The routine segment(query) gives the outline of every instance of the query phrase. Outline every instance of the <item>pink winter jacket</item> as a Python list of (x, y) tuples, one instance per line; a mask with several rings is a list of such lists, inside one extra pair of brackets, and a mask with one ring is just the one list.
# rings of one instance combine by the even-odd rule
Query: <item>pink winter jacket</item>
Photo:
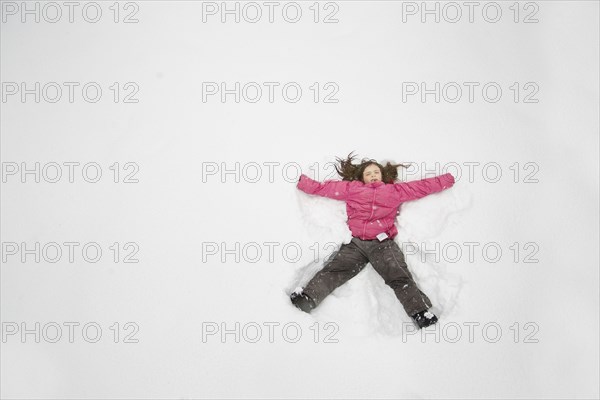
[(404, 202), (418, 199), (454, 186), (455, 179), (449, 172), (439, 176), (416, 181), (388, 184), (381, 182), (376, 182), (365, 184), (360, 181), (342, 181), (330, 180), (320, 183), (302, 174), (297, 185), (298, 189), (306, 193), (345, 201), (348, 218), (347, 222), (352, 235), (363, 240), (375, 240), (378, 234), (385, 233), (390, 238), (395, 237), (398, 232), (394, 223), (399, 206)]

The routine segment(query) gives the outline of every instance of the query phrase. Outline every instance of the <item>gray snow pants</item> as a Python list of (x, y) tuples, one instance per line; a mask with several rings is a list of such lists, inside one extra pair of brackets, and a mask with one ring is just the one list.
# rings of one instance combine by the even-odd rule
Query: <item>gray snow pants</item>
[(419, 312), (429, 309), (432, 305), (429, 299), (417, 286), (408, 268), (401, 250), (395, 241), (391, 239), (387, 239), (381, 242), (377, 240), (363, 240), (353, 237), (350, 243), (342, 245), (337, 253), (332, 256), (326, 264), (307, 284), (303, 291), (315, 301), (315, 306), (319, 305), (330, 293), (356, 275), (370, 262), (373, 267), (382, 277), (387, 285), (391, 287), (408, 315), (412, 316)]

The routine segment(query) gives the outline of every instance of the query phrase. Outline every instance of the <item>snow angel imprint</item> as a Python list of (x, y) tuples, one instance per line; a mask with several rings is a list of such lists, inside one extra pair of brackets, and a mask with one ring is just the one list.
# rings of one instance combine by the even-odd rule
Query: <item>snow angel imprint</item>
[(419, 329), (437, 323), (437, 317), (428, 310), (432, 307), (430, 299), (419, 289), (407, 267), (404, 255), (394, 239), (398, 232), (394, 223), (400, 206), (403, 202), (415, 200), (451, 187), (456, 183), (454, 177), (449, 173), (435, 177), (409, 182), (398, 182), (398, 167), (406, 165), (388, 163), (384, 166), (372, 159), (364, 159), (355, 165), (354, 157), (351, 153), (346, 159), (337, 159), (336, 169), (342, 180), (329, 180), (321, 183), (301, 174), (297, 188), (308, 194), (321, 196), (346, 202), (347, 223), (353, 237), (349, 244), (343, 244), (333, 258), (302, 288), (297, 289), (290, 297), (293, 304), (303, 311), (309, 312), (316, 307), (334, 290), (356, 275), (369, 263), (382, 277), (387, 285), (391, 287), (408, 315), (412, 317)]

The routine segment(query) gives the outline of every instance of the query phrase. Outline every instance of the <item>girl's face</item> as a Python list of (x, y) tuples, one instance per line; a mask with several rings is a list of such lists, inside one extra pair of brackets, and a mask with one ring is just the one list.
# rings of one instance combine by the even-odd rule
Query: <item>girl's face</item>
[(370, 164), (364, 169), (362, 179), (365, 184), (374, 182), (381, 181), (382, 177), (381, 176), (381, 171), (379, 167), (375, 164)]

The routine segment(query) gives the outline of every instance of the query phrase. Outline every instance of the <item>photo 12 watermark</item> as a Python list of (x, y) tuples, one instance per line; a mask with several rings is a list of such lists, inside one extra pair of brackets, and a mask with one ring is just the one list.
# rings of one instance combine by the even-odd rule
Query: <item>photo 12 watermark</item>
[(340, 89), (339, 83), (330, 81), (326, 82), (319, 82), (301, 83), (293, 81), (281, 82), (276, 81), (260, 82), (208, 82), (204, 81), (201, 87), (202, 103), (285, 103), (292, 104), (302, 102), (324, 103), (331, 104), (340, 102), (338, 96)]
[(484, 103), (489, 104), (494, 103), (498, 103), (502, 100), (515, 103), (524, 104), (539, 103), (539, 97), (540, 87), (538, 83), (533, 81), (521, 82), (501, 83), (493, 81), (481, 82), (474, 81), (462, 82), (423, 82), (409, 81), (407, 82), (402, 82), (401, 91), (402, 103)]
[(487, 183), (509, 182), (516, 183), (535, 184), (540, 182), (539, 176), (540, 166), (536, 161), (518, 161), (504, 162), (488, 161), (484, 162), (478, 161), (461, 161), (459, 162), (451, 161), (443, 163), (437, 162), (432, 163), (428, 162), (401, 162), (401, 164), (408, 165), (406, 168), (402, 167), (398, 169), (400, 180), (405, 181), (418, 180), (441, 175), (446, 173), (450, 173), (454, 176), (456, 183), (462, 180), (473, 183), (477, 181)]
[(504, 244), (494, 241), (488, 241), (484, 242), (478, 241), (452, 242), (422, 242), (420, 243), (409, 241), (400, 243), (400, 248), (406, 256), (418, 255), (421, 262), (433, 261), (438, 264), (442, 262), (452, 264), (462, 263), (495, 264), (503, 261), (515, 264), (536, 264), (541, 261), (537, 258), (541, 246), (535, 241), (504, 243)]
[(438, 24), (443, 23), (456, 24), (465, 23), (472, 24), (477, 23), (496, 24), (503, 21), (515, 23), (532, 24), (539, 23), (539, 16), (540, 6), (538, 2), (524, 1), (507, 1), (493, 2), (465, 1), (460, 2), (450, 1), (401, 1), (401, 13), (402, 23), (433, 23)]
[(39, 24), (44, 23), (51, 24), (66, 23), (70, 24), (79, 23), (96, 24), (102, 21), (108, 21), (114, 23), (135, 24), (139, 23), (140, 2), (126, 1), (101, 1), (97, 2), (61, 1), (57, 2), (53, 1), (1, 1), (0, 8), (2, 15), (1, 19), (3, 24), (13, 24), (17, 23), (26, 24)]
[(493, 321), (481, 322), (476, 322), (472, 321), (459, 323), (451, 321), (446, 323), (443, 319), (433, 325), (422, 329), (418, 329), (413, 322), (402, 322), (401, 338), (403, 343), (407, 343), (417, 341), (424, 343), (482, 343), (495, 344), (499, 343), (530, 344), (537, 344), (541, 342), (537, 336), (540, 330), (538, 322), (515, 322), (508, 325)]
[(219, 2), (203, 1), (201, 5), (202, 9), (202, 23), (219, 23), (223, 24), (232, 23), (240, 24), (244, 23), (249, 24), (266, 23), (270, 24), (281, 23), (295, 24), (304, 21), (315, 23), (334, 24), (339, 23), (340, 3), (328, 1), (296, 2), (289, 2), (267, 1), (262, 2), (250, 1), (223, 1)]
[(140, 168), (136, 162), (118, 162), (102, 163), (94, 161), (72, 161), (24, 162), (7, 161), (1, 163), (2, 171), (2, 183), (77, 183), (81, 182), (90, 183), (97, 183), (103, 180), (115, 183), (139, 183), (138, 175)]
[(107, 243), (101, 244), (95, 241), (85, 242), (72, 241), (59, 243), (54, 241), (46, 242), (24, 242), (4, 241), (1, 243), (2, 249), (2, 262), (5, 263), (49, 263), (54, 264), (59, 262), (95, 264), (101, 261), (106, 261), (114, 263), (139, 263), (138, 254), (141, 248), (137, 242), (129, 241), (124, 243), (118, 242)]
[(284, 323), (269, 321), (258, 322), (254, 321), (242, 322), (238, 321), (232, 322), (224, 322), (202, 321), (201, 337), (202, 343), (297, 343), (301, 342), (324, 343), (328, 344), (335, 343), (339, 343), (339, 338), (336, 336), (339, 332), (339, 326), (333, 322), (315, 322), (308, 326), (303, 326), (299, 323), (293, 321)]
[(22, 322), (7, 321), (2, 323), (2, 343), (100, 343), (139, 343), (139, 339), (137, 335), (140, 329), (136, 322), (127, 322), (123, 323), (117, 322), (106, 324), (93, 321), (81, 322), (71, 321), (57, 322), (53, 321), (47, 322)]
[(134, 81), (122, 82), (101, 83), (93, 81), (79, 82), (75, 81), (61, 82), (25, 82), (3, 81), (1, 85), (1, 95), (2, 103), (10, 103), (35, 104), (46, 103), (52, 104), (59, 103), (78, 103), (91, 104), (109, 102), (123, 104), (139, 104), (138, 94), (140, 90), (140, 85)]

